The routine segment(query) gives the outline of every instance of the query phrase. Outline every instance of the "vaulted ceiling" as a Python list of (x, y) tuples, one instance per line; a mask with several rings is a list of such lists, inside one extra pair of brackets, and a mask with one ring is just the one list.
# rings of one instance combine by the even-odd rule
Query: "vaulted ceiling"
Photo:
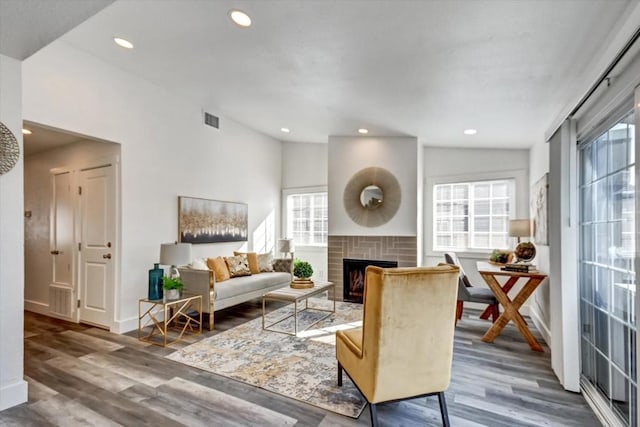
[[(277, 139), (305, 142), (326, 142), (329, 135), (353, 135), (361, 126), (369, 129), (371, 135), (412, 135), (425, 144), (444, 146), (525, 148), (540, 140), (560, 110), (569, 102), (592, 59), (602, 53), (618, 24), (633, 4), (625, 0), (446, 1), (274, 0), (255, 1), (155, 0), (115, 1), (61, 37), (61, 41), (188, 98), (213, 114), (230, 117)], [(254, 25), (242, 29), (229, 20), (229, 10), (239, 8), (251, 16)], [(113, 36), (125, 37), (136, 46), (130, 51), (114, 45)], [(462, 135), (466, 128), (478, 129), (475, 136)], [(281, 133), (281, 127), (290, 128), (290, 134)], [(92, 1), (97, 9), (106, 2)], [(62, 3), (85, 3), (55, 0)]]

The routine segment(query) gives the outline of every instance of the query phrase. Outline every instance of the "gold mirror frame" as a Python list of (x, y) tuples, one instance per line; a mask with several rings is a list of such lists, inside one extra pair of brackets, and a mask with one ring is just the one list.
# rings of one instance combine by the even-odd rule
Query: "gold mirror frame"
[[(367, 227), (374, 227), (382, 225), (388, 222), (396, 213), (400, 207), (401, 199), (401, 191), (399, 183), (393, 174), (384, 168), (376, 167), (370, 167), (361, 170), (352, 176), (345, 188), (343, 195), (343, 203), (348, 216), (357, 224)], [(369, 209), (362, 205), (360, 196), (363, 190), (367, 187), (372, 185), (377, 186), (382, 190), (383, 196), (383, 201), (380, 206), (375, 209)]]

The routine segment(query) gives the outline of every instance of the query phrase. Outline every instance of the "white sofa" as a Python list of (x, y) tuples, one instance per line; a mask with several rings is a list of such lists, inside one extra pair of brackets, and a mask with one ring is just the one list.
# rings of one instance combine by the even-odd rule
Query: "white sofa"
[(184, 292), (202, 295), (203, 314), (209, 314), (209, 330), (214, 330), (214, 312), (255, 298), (259, 298), (266, 293), (289, 285), (292, 281), (293, 259), (273, 259), (274, 272), (264, 272), (247, 276), (236, 277), (220, 282), (216, 282), (214, 271), (193, 269), (187, 267), (178, 269), (184, 284)]

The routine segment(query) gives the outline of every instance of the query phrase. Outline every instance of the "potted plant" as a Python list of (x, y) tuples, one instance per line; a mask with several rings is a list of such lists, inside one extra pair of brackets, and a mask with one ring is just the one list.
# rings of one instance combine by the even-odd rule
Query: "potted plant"
[(184, 285), (180, 277), (171, 278), (173, 277), (164, 276), (163, 281), (163, 288), (165, 292), (165, 298), (170, 300), (179, 298), (181, 293)]
[(313, 273), (312, 265), (308, 262), (297, 259), (294, 262), (294, 267), (293, 272), (294, 276), (300, 280), (309, 280)]

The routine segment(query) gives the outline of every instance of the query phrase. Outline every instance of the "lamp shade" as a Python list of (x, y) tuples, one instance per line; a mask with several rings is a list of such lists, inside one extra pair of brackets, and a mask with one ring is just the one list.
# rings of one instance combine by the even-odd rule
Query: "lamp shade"
[(164, 265), (175, 266), (190, 264), (192, 255), (191, 254), (192, 245), (189, 243), (165, 243), (161, 244), (160, 253), (160, 264)]
[(530, 237), (531, 233), (530, 224), (530, 219), (515, 219), (509, 221), (509, 236), (514, 237)]
[(287, 238), (283, 238), (285, 239), (278, 239), (278, 251), (282, 253), (289, 253), (294, 252), (294, 246), (293, 239)]

